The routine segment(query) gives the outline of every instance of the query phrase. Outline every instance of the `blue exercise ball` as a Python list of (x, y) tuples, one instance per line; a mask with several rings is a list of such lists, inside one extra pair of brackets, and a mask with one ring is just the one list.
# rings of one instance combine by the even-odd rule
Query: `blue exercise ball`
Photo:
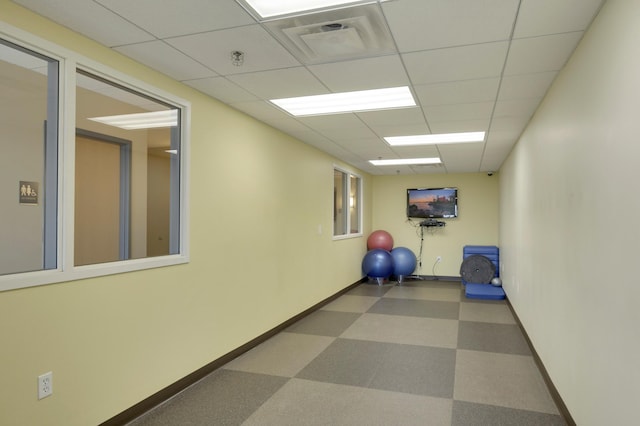
[(394, 265), (393, 275), (400, 276), (406, 276), (411, 275), (414, 271), (417, 264), (417, 260), (415, 254), (409, 249), (405, 247), (397, 247), (391, 250), (391, 255), (393, 259)]
[(362, 261), (362, 270), (366, 276), (374, 278), (388, 278), (393, 272), (393, 259), (390, 253), (383, 249), (374, 249), (367, 252)]

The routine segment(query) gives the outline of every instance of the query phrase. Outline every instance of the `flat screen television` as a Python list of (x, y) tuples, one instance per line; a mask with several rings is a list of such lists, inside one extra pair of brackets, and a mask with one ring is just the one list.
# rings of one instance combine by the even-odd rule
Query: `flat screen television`
[(454, 218), (458, 216), (457, 197), (457, 188), (418, 188), (414, 189), (407, 189), (407, 200), (406, 209), (407, 217), (412, 218)]

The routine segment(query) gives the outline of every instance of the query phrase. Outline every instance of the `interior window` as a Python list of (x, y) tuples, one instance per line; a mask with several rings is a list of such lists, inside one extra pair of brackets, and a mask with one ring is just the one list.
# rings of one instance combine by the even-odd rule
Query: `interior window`
[(0, 275), (57, 268), (57, 215), (58, 87), (59, 65), (57, 61), (0, 39), (0, 147), (3, 153), (0, 157), (0, 249)]
[(179, 108), (79, 70), (77, 76), (76, 105), (74, 262), (76, 266), (174, 254), (179, 253), (180, 147), (180, 112)]
[(361, 207), (362, 203), (361, 192), (361, 178), (342, 169), (334, 168), (334, 236), (344, 236), (361, 233)]

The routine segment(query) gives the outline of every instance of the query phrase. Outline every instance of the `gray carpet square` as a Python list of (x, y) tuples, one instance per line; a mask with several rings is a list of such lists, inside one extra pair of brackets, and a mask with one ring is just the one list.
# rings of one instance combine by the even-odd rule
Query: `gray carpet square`
[(559, 413), (541, 374), (534, 361), (532, 356), (528, 356), (464, 350), (458, 349), (456, 359), (454, 398), (457, 400), (546, 413), (555, 415)]
[(450, 426), (452, 400), (334, 384), (297, 379), (292, 379), (250, 417), (242, 426), (320, 426), (389, 425), (418, 426)]
[(292, 377), (296, 374), (331, 343), (336, 338), (308, 334), (283, 332), (276, 335), (223, 366), (227, 369), (278, 376)]
[(422, 395), (449, 398), (453, 396), (456, 351), (452, 349), (395, 344), (345, 339), (338, 338), (295, 377), (304, 379)]
[(423, 346), (442, 347), (455, 349), (457, 345), (458, 321), (445, 319), (388, 315), (365, 313), (352, 324), (340, 337), (344, 338), (382, 342)]
[(498, 305), (494, 304), (469, 303), (464, 302), (460, 304), (460, 320), (467, 321), (483, 322), (509, 324), (517, 324), (510, 309), (506, 304), (502, 304)]
[(530, 349), (518, 325), (512, 324), (502, 324), (464, 321), (460, 321), (458, 333), (458, 348), (471, 350), (524, 355), (531, 355)]
[(297, 322), (286, 329), (285, 332), (296, 333), (311, 334), (318, 335), (336, 337), (343, 333), (361, 314), (359, 313), (322, 310), (318, 310)]
[(401, 284), (403, 286), (417, 287), (430, 288), (451, 288), (460, 289), (462, 285), (460, 281), (452, 281), (444, 279), (436, 278), (427, 278), (425, 279), (408, 279)]
[(381, 286), (376, 284), (370, 283), (364, 283), (348, 291), (346, 294), (351, 295), (369, 296), (376, 297), (381, 297), (388, 291), (396, 285), (393, 283), (386, 284)]
[(396, 286), (385, 294), (385, 298), (415, 299), (454, 302), (460, 302), (460, 293), (458, 289), (447, 286), (436, 287), (416, 286), (412, 287), (406, 286)]
[(349, 312), (364, 313), (374, 304), (380, 299), (378, 297), (357, 295), (346, 294), (322, 307), (322, 310), (336, 311)]
[(453, 401), (453, 407), (451, 426), (485, 426), (489, 425), (504, 426), (566, 426), (566, 423), (560, 415), (549, 414), (532, 411), (515, 409), (490, 405), (479, 404), (461, 401)]
[(373, 313), (391, 315), (411, 316), (448, 319), (453, 319), (457, 320), (459, 315), (459, 302), (449, 302), (425, 300), (402, 299), (390, 298), (382, 298), (366, 312)]
[(224, 426), (239, 425), (266, 401), (290, 379), (286, 378), (227, 370), (218, 370), (184, 391), (166, 403), (129, 424), (129, 426), (192, 426), (211, 425)]

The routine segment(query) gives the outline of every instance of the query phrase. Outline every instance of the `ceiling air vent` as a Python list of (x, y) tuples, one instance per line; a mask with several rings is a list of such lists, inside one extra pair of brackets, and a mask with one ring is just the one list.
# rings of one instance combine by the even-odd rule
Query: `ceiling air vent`
[(387, 26), (377, 3), (367, 5), (340, 9), (268, 22), (266, 26), (288, 49), (296, 57), (302, 62), (308, 64), (347, 59), (374, 56), (394, 51), (394, 46)]

